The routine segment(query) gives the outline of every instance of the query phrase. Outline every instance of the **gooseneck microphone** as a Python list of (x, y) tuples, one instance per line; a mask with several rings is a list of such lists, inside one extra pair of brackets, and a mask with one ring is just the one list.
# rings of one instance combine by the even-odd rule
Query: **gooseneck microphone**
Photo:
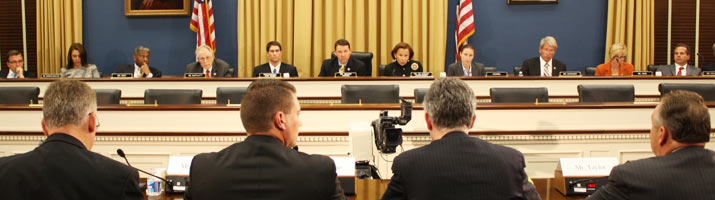
[(120, 157), (124, 158), (128, 166), (129, 166), (141, 172), (151, 176), (159, 179), (167, 183), (167, 188), (173, 188), (173, 186), (172, 182), (148, 172), (145, 171), (132, 166), (127, 159), (125, 154), (122, 149), (117, 149), (117, 153)]

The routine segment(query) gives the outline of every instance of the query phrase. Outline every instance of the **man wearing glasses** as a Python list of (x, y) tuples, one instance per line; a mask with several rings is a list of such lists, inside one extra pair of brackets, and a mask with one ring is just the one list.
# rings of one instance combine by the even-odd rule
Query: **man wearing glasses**
[(7, 68), (0, 70), (0, 78), (36, 78), (36, 74), (24, 70), (24, 59), (22, 53), (16, 50), (10, 50), (7, 55), (8, 56), (7, 61)]
[(138, 185), (139, 178), (137, 170), (97, 153), (91, 152), (99, 125), (97, 113), (96, 93), (86, 84), (76, 80), (58, 80), (49, 85), (44, 95), (42, 127), (44, 133), (47, 137), (44, 142), (32, 151), (22, 154), (0, 158), (0, 187), (3, 191), (0, 195), (0, 199), (143, 199), (143, 195)]
[(195, 54), (198, 62), (194, 62), (187, 65), (185, 73), (203, 73), (207, 78), (216, 77), (231, 77), (230, 66), (228, 63), (220, 59), (216, 59), (212, 48), (206, 45), (202, 45), (197, 48)]

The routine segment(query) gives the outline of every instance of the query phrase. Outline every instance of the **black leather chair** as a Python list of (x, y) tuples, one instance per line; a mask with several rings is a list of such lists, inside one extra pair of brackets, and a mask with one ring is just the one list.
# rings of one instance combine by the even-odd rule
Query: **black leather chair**
[(241, 101), (247, 90), (247, 87), (217, 87), (216, 92), (216, 104), (228, 104), (229, 99), (231, 104), (240, 104)]
[(497, 68), (493, 66), (488, 66), (490, 67), (485, 67), (485, 72), (496, 72), (497, 70)]
[(597, 69), (597, 67), (586, 67), (585, 70), (585, 76), (594, 76)]
[(378, 75), (381, 76), (385, 76), (385, 71), (384, 73), (386, 66), (387, 65), (379, 65), (378, 71)]
[(238, 77), (237, 73), (236, 75), (235, 73), (235, 69), (233, 68), (229, 68), (228, 70), (232, 77)]
[(521, 66), (517, 66), (513, 67), (513, 69), (514, 75), (518, 75), (519, 73), (520, 70), (521, 72)]
[(428, 88), (415, 88), (414, 91), (415, 103), (423, 103), (424, 99), (425, 96), (428, 90)]
[(341, 90), (341, 96), (342, 94), (341, 103), (360, 103), (358, 102), (367, 103), (399, 103), (399, 85), (395, 84), (391, 85), (342, 85)]
[(121, 90), (117, 89), (94, 89), (96, 96), (97, 104), (99, 105), (103, 105), (120, 104)]
[[(359, 60), (363, 62), (365, 65), (368, 71), (368, 75), (371, 76), (372, 76), (372, 65), (373, 53), (369, 52), (352, 52), (351, 55), (351, 57)], [(331, 54), (331, 58), (334, 58), (335, 56), (334, 52)]]
[(39, 87), (0, 87), (0, 104), (38, 104), (38, 98), (40, 90)]
[(581, 84), (577, 86), (579, 97), (579, 101), (582, 102), (635, 102), (635, 93), (634, 86), (630, 84), (611, 85), (593, 84)]
[(156, 104), (201, 104), (202, 90), (198, 89), (145, 89), (144, 100), (145, 104), (154, 104), (156, 100)]
[(697, 93), (702, 96), (705, 101), (715, 101), (715, 84), (701, 84), (679, 83), (661, 83), (658, 87), (662, 97), (669, 92), (675, 90), (684, 90), (691, 91)]
[(543, 87), (537, 88), (490, 88), (490, 95), (492, 103), (535, 103), (537, 98), (539, 102), (548, 102), (549, 100), (548, 92), (547, 88)]

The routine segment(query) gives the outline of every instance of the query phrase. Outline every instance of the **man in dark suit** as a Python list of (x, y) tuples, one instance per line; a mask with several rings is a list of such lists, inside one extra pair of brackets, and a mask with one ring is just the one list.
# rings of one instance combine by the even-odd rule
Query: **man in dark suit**
[(22, 53), (16, 50), (10, 50), (7, 55), (8, 57), (7, 66), (8, 67), (0, 70), (0, 78), (36, 78), (36, 74), (24, 70), (24, 59)]
[(232, 75), (229, 69), (231, 68), (229, 64), (221, 59), (215, 58), (215, 56), (212, 48), (206, 45), (202, 45), (197, 48), (195, 53), (197, 58), (198, 62), (194, 62), (187, 65), (186, 68), (185, 73), (205, 73), (207, 78), (216, 77), (231, 77)]
[[(702, 69), (702, 71), (715, 71), (715, 63), (712, 63), (712, 64), (704, 66)], [(715, 56), (715, 43), (713, 43), (713, 56)]]
[(711, 123), (708, 109), (700, 95), (687, 91), (672, 91), (664, 96), (655, 109), (651, 117), (652, 124), (650, 134), (651, 149), (657, 157), (648, 158), (629, 162), (612, 168), (608, 184), (596, 191), (589, 199), (593, 200), (604, 199), (686, 199), (691, 200), (706, 199), (710, 200), (715, 199), (715, 152), (704, 148), (705, 144), (710, 138)]
[(474, 126), (475, 116), (476, 100), (471, 88), (464, 82), (457, 78), (452, 77), (438, 79), (433, 82), (425, 96), (424, 105), (426, 113), (424, 117), (432, 139), (430, 144), (404, 152), (395, 158), (392, 167), (393, 175), (382, 200), (401, 199), (526, 199), (540, 199), (524, 170), (525, 162), (522, 154), (517, 150), (507, 147), (493, 144), (475, 137), (471, 137), (466, 133)]
[(524, 61), (521, 67), (521, 70), (524, 76), (542, 76), (546, 77), (551, 76), (558, 76), (560, 71), (566, 71), (566, 65), (560, 61), (553, 58), (556, 52), (558, 46), (556, 41), (554, 37), (550, 36), (547, 36), (541, 39), (539, 49), (540, 56), (528, 59)]
[(95, 93), (87, 84), (76, 80), (58, 80), (49, 85), (44, 95), (42, 128), (44, 133), (47, 137), (45, 141), (32, 151), (22, 154), (0, 158), (0, 188), (4, 192), (0, 192), (0, 199), (143, 199), (143, 195), (138, 185), (139, 176), (137, 170), (99, 154), (90, 151), (93, 145), (99, 123), (97, 116), (97, 107)]
[(293, 149), (296, 145), (299, 127), (301, 123), (299, 117), (300, 105), (296, 97), (295, 88), (291, 84), (275, 79), (259, 79), (250, 84), (241, 102), (241, 120), (249, 136), (242, 142), (236, 143), (218, 152), (200, 154), (194, 157), (191, 165), (190, 174), (191, 185), (185, 193), (185, 199), (309, 199), (313, 200), (326, 199), (345, 199), (344, 195), (337, 179), (335, 164), (330, 158), (320, 155), (310, 155)]
[(285, 73), (289, 73), (290, 77), (298, 77), (298, 73), (296, 67), (285, 63), (281, 62), (282, 51), (282, 47), (280, 43), (276, 41), (270, 41), (266, 47), (267, 55), (269, 62), (255, 67), (254, 66), (253, 77), (258, 77), (260, 73), (266, 73), (281, 74), (281, 77)]
[(486, 74), (485, 67), (482, 63), (474, 62), (474, 57), (475, 51), (474, 47), (468, 44), (464, 44), (460, 49), (460, 58), (461, 62), (456, 62), (449, 65), (447, 71), (447, 76), (485, 76)]
[(369, 72), (367, 68), (364, 63), (358, 60), (351, 57), (351, 49), (350, 44), (346, 39), (337, 40), (334, 46), (334, 54), (337, 55), (333, 58), (324, 60), (322, 64), (320, 72), (318, 76), (323, 77), (330, 77), (334, 76), (338, 72), (342, 73), (345, 72), (355, 72), (360, 77), (365, 76), (369, 76)]
[(127, 64), (119, 64), (115, 72), (116, 73), (132, 73), (134, 78), (146, 78), (161, 77), (161, 71), (153, 67), (149, 67), (150, 53), (150, 48), (143, 46), (139, 46), (135, 48), (133, 58), (135, 62), (133, 65)]
[(681, 43), (677, 43), (673, 51), (674, 53), (674, 58), (675, 64), (669, 65), (665, 65), (657, 66), (656, 71), (661, 71), (663, 76), (695, 76), (700, 75), (701, 69), (694, 66), (687, 64), (691, 56), (691, 51), (689, 45)]

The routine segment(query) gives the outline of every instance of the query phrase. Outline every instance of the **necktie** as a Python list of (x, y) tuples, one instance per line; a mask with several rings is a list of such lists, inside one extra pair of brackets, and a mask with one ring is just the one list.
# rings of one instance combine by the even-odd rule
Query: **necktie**
[(548, 72), (549, 68), (549, 64), (547, 62), (544, 66), (543, 72), (543, 76), (550, 76), (550, 74)]
[(273, 70), (273, 74), (279, 73), (276, 71), (278, 70), (274, 68)]
[(345, 70), (344, 65), (341, 65), (340, 71), (339, 69), (340, 74), (343, 74), (344, 72), (344, 68)]
[(682, 71), (684, 68), (685, 67), (680, 67), (678, 72), (677, 75), (678, 76), (682, 76)]
[(210, 70), (206, 70), (205, 73), (206, 78), (212, 77), (210, 75)]

